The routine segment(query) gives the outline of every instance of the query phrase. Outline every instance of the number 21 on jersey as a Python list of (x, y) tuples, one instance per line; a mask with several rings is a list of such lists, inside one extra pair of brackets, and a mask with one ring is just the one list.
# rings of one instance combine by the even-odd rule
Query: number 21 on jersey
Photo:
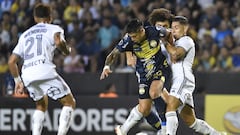
[(25, 46), (26, 48), (24, 50), (24, 59), (27, 60), (32, 58), (36, 56), (38, 56), (42, 54), (42, 34), (38, 34), (40, 35), (36, 35), (35, 37), (33, 36), (28, 38), (25, 42)]

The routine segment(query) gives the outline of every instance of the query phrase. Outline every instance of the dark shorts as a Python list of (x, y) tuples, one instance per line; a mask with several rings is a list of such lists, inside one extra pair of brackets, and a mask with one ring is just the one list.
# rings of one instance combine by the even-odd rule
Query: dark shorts
[(172, 77), (171, 77), (172, 75), (171, 68), (169, 67), (165, 68), (161, 69), (163, 70), (158, 70), (157, 72), (153, 73), (152, 78), (148, 79), (148, 80), (145, 78), (141, 77), (140, 80), (138, 92), (139, 99), (151, 99), (149, 92), (150, 88), (151, 85), (154, 80), (162, 80), (164, 82), (164, 86), (162, 86), (168, 90), (170, 90), (171, 83)]

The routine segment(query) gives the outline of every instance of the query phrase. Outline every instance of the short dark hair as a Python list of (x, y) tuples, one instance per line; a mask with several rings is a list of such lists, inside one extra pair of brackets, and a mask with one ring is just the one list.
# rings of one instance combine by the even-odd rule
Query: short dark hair
[(135, 33), (139, 31), (142, 26), (143, 28), (143, 22), (137, 19), (133, 19), (127, 24), (126, 31), (128, 33)]
[(34, 7), (34, 16), (40, 18), (49, 18), (51, 15), (51, 10), (50, 6), (40, 3), (38, 4)]
[(150, 24), (152, 25), (156, 25), (154, 24), (158, 21), (164, 22), (162, 21), (169, 21), (169, 24), (171, 24), (172, 19), (174, 16), (171, 12), (170, 10), (163, 8), (157, 8), (159, 9), (154, 9), (149, 16), (149, 20), (148, 18)]
[(174, 22), (178, 22), (183, 25), (188, 25), (189, 23), (188, 24), (188, 19), (186, 17), (182, 16), (175, 16), (172, 21)]

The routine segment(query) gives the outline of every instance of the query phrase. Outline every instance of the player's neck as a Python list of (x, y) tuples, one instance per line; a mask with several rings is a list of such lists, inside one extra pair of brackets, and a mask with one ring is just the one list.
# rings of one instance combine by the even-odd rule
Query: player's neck
[(180, 37), (174, 38), (177, 40), (187, 35), (186, 34), (186, 33), (183, 34), (179, 36)]
[(37, 21), (37, 23), (49, 23), (49, 22), (45, 20), (40, 20), (42, 21)]
[(49, 19), (47, 18), (35, 18), (35, 22), (38, 23), (50, 23)]

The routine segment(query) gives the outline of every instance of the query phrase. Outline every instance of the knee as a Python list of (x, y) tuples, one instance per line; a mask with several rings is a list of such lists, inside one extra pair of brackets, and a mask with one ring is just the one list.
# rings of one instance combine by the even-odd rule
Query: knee
[(74, 97), (71, 104), (71, 105), (74, 110), (76, 107), (76, 101)]
[(150, 94), (151, 99), (153, 99), (157, 98), (161, 96), (161, 91), (156, 90), (152, 90), (151, 89)]
[(181, 117), (186, 125), (190, 126), (194, 123), (195, 119), (194, 117), (190, 116), (183, 116), (185, 117)]
[(37, 110), (42, 110), (40, 111), (46, 112), (47, 108), (48, 108), (47, 105), (39, 105), (39, 103), (36, 107)]
[(75, 98), (73, 98), (69, 101), (69, 105), (74, 109), (76, 108), (76, 102)]
[(74, 110), (76, 107), (76, 101), (74, 97), (72, 96), (68, 96), (70, 97), (66, 97), (61, 100), (62, 105), (65, 106), (71, 106)]
[(176, 98), (172, 96), (169, 96), (167, 104), (167, 111), (176, 111), (179, 106), (180, 106), (180, 102), (179, 99)]
[(195, 122), (196, 118), (193, 112), (189, 112), (192, 110), (189, 110), (189, 111), (185, 108), (181, 111), (180, 116), (183, 120), (186, 125), (190, 126)]
[(157, 98), (161, 96), (163, 86), (163, 82), (161, 81), (153, 81), (150, 87), (149, 92), (151, 98), (153, 99)]
[(139, 105), (138, 108), (139, 111), (144, 117), (149, 115), (151, 111), (151, 107), (145, 106), (143, 106)]
[(43, 111), (44, 112), (47, 110), (48, 106), (48, 102), (47, 98), (44, 97), (44, 98), (38, 101), (36, 101), (36, 109), (39, 110)]

